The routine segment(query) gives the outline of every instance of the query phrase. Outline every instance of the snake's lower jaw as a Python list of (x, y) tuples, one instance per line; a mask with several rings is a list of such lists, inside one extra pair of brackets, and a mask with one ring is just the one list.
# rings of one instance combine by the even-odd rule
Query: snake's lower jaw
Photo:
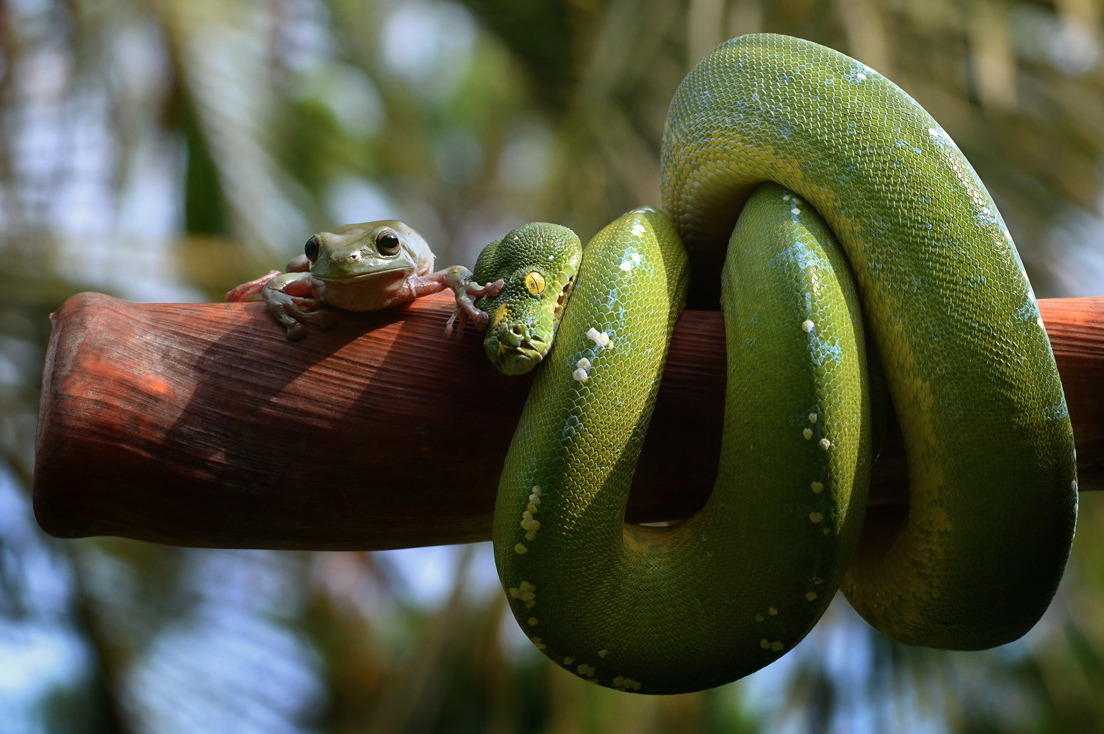
[[(520, 341), (516, 345), (504, 343), (502, 339), (493, 336), (485, 341), (484, 346), (488, 357), (500, 372), (510, 376), (526, 374), (534, 369), (544, 359), (549, 347), (548, 342), (526, 340)], [(509, 341), (518, 341), (514, 339)]]
[(502, 372), (509, 376), (526, 374), (534, 369), (542, 360), (543, 355), (528, 353), (514, 353), (501, 358)]

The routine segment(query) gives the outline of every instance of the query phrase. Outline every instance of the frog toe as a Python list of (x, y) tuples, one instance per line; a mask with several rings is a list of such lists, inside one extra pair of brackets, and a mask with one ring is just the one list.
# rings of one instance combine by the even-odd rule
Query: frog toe
[(289, 341), (300, 341), (306, 337), (306, 330), (304, 326), (301, 322), (296, 321), (286, 325), (286, 335)]

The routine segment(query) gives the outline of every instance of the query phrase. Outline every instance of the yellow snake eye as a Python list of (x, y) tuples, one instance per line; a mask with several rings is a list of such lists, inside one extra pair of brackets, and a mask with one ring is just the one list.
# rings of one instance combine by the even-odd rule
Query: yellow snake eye
[(525, 275), (525, 285), (529, 293), (535, 296), (540, 294), (546, 289), (546, 280), (542, 274), (536, 271), (531, 271)]

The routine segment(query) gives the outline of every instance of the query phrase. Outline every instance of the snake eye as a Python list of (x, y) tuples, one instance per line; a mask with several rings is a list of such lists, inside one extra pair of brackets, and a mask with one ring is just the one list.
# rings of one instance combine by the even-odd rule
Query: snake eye
[(525, 275), (525, 286), (530, 294), (536, 296), (541, 294), (545, 289), (546, 285), (546, 281), (543, 275), (537, 271), (531, 271)]
[(316, 235), (309, 238), (305, 244), (304, 248), (304, 252), (309, 261), (313, 263), (316, 261), (320, 248), (320, 244), (317, 236)]
[(394, 255), (399, 251), (400, 245), (400, 238), (393, 230), (385, 229), (376, 234), (376, 244), (380, 253), (386, 255)]

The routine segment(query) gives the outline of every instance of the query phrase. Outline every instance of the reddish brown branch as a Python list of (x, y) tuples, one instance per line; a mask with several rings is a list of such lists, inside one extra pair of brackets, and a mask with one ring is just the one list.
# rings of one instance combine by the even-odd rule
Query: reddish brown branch
[[(41, 527), (58, 536), (114, 535), (188, 546), (336, 549), (379, 549), (487, 539), (498, 473), (531, 380), (502, 378), (485, 363), (476, 333), (469, 331), (461, 343), (440, 338), (451, 304), (446, 296), (423, 299), (409, 307), (376, 314), (343, 314), (340, 327), (291, 344), (259, 304), (135, 305), (88, 292), (69, 299), (56, 314), (44, 378), (37, 444), (34, 505)], [(719, 313), (687, 312), (680, 321), (630, 508), (633, 520), (684, 516), (703, 503), (715, 476), (723, 387), (723, 333)], [(1104, 487), (1104, 298), (1042, 301), (1076, 429), (1081, 489)], [(891, 441), (877, 464), (873, 503), (900, 503), (905, 496), (901, 450)]]

